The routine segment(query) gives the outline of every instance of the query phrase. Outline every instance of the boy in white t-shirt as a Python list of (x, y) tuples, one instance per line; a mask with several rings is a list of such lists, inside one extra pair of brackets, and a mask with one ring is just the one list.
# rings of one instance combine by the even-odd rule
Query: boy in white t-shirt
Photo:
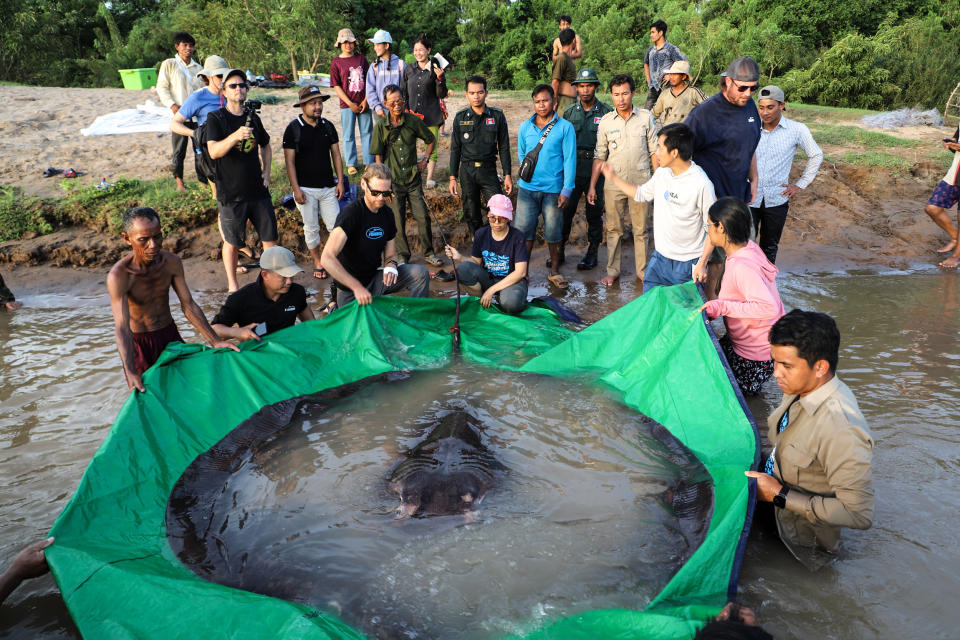
[(713, 248), (705, 229), (709, 222), (707, 212), (716, 199), (714, 187), (704, 171), (691, 160), (694, 144), (694, 135), (685, 124), (675, 123), (664, 127), (660, 132), (655, 156), (659, 166), (650, 180), (640, 186), (634, 185), (619, 177), (608, 163), (604, 163), (601, 169), (606, 179), (639, 202), (654, 201), (656, 212), (654, 216), (654, 251), (648, 263), (643, 283), (643, 293), (656, 286), (667, 286), (691, 281), (706, 282), (707, 262)]

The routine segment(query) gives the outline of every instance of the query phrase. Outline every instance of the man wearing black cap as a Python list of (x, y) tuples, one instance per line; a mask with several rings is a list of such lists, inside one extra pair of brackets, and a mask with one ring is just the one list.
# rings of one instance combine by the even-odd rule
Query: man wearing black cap
[(216, 181), (220, 228), (224, 239), (222, 255), (230, 292), (238, 290), (236, 274), (240, 246), (245, 247), (245, 226), (248, 219), (253, 221), (265, 249), (275, 245), (277, 238), (276, 219), (269, 193), (272, 153), (269, 143), (270, 139), (258, 115), (254, 112), (246, 113), (244, 107), (248, 86), (245, 73), (238, 69), (231, 69), (223, 80), (223, 94), (227, 106), (209, 114), (207, 121), (207, 146), (209, 154), (216, 164)]
[[(737, 197), (749, 205), (755, 199), (758, 186), (756, 149), (760, 139), (761, 122), (756, 104), (751, 98), (758, 88), (759, 70), (757, 63), (751, 57), (742, 57), (731, 62), (726, 72), (721, 74), (721, 91), (695, 107), (685, 121), (695, 137), (693, 159), (704, 171), (713, 183), (717, 199), (728, 196)], [(707, 294), (710, 299), (715, 298), (722, 271), (723, 257), (715, 250), (708, 269)]]
[[(316, 85), (301, 87), (298, 102), (293, 106), (301, 108), (302, 114), (288, 124), (283, 136), (283, 147), (286, 171), (292, 187), (294, 200), (303, 219), (305, 241), (314, 263), (313, 276), (322, 280), (328, 276), (321, 265), (321, 257), (319, 216), (323, 219), (328, 232), (334, 228), (339, 209), (339, 200), (343, 195), (345, 188), (342, 162), (336, 129), (331, 122), (322, 117), (323, 102), (332, 97), (322, 93)], [(336, 179), (332, 170), (336, 169)]]

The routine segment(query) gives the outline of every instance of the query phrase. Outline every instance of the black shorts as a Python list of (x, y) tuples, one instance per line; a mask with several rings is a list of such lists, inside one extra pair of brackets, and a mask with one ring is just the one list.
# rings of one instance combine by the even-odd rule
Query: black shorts
[(270, 198), (264, 198), (259, 200), (224, 203), (218, 202), (219, 216), (219, 223), (226, 242), (237, 247), (245, 247), (246, 223), (248, 219), (254, 224), (261, 241), (276, 242), (277, 238), (277, 227), (275, 214)]

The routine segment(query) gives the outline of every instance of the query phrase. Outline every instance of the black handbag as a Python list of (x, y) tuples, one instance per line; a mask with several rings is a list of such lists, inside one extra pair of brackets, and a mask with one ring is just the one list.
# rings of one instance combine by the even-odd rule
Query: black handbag
[(525, 155), (518, 172), (518, 177), (522, 180), (529, 182), (532, 178), (534, 174), (540, 150), (545, 140), (558, 119), (554, 119), (545, 129), (537, 145)]

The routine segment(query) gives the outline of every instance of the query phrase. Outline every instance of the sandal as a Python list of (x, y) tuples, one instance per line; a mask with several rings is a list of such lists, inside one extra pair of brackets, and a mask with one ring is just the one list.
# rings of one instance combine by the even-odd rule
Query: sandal
[(251, 260), (259, 260), (260, 256), (248, 247), (245, 246), (238, 249), (238, 252)]
[(324, 307), (320, 314), (324, 317), (328, 316), (339, 308), (337, 302), (334, 300), (330, 300)]
[(552, 274), (547, 277), (548, 281), (555, 286), (560, 289), (567, 289), (569, 285), (562, 274), (558, 273), (556, 274)]
[(355, 176), (358, 172), (357, 168), (353, 166), (351, 166), (347, 168), (347, 174), (351, 176)]
[(327, 279), (328, 275), (324, 268), (320, 267), (321, 268), (313, 268), (313, 277), (317, 279)]

